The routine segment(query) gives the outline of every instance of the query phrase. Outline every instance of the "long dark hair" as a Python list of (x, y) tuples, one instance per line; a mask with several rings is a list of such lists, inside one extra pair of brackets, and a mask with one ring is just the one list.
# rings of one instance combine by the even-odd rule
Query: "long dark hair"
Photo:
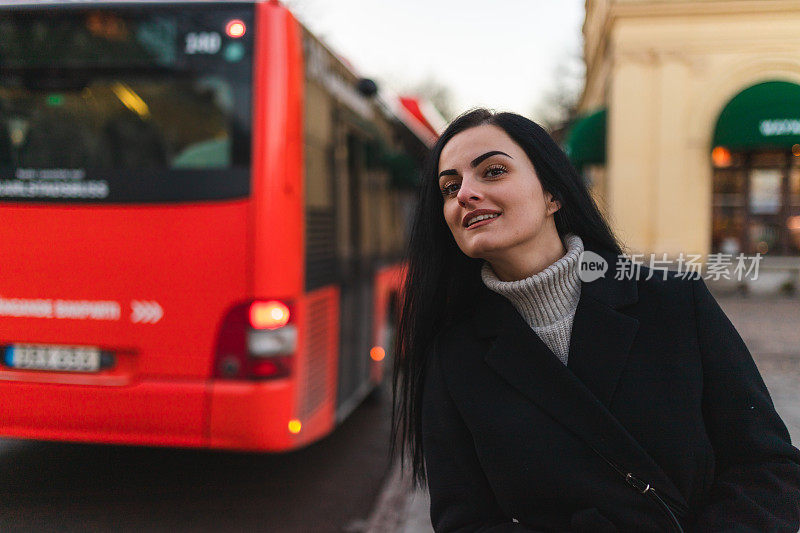
[(393, 400), (390, 455), (394, 457), (399, 448), (402, 469), (407, 455), (411, 458), (413, 484), (418, 487), (426, 484), (421, 432), (421, 410), (427, 350), (439, 330), (469, 307), (471, 299), (479, 285), (482, 260), (470, 258), (460, 251), (443, 217), (443, 199), (438, 186), (438, 165), (442, 150), (452, 137), (466, 129), (487, 124), (502, 128), (525, 152), (532, 163), (543, 188), (562, 204), (554, 216), (556, 229), (563, 242), (566, 234), (573, 233), (581, 237), (585, 246), (605, 249), (621, 255), (622, 249), (583, 181), (564, 153), (543, 128), (525, 117), (509, 112), (496, 113), (479, 107), (458, 117), (447, 127), (430, 152), (422, 172), (422, 182), (407, 253), (407, 266), (395, 347), (396, 356), (393, 374)]

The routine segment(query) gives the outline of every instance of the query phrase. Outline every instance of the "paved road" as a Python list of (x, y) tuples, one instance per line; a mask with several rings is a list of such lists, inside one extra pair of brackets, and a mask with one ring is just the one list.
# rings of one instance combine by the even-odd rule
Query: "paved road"
[(778, 411), (789, 429), (793, 443), (797, 446), (800, 441), (800, 298), (796, 296), (791, 298), (785, 297), (757, 298), (718, 297), (718, 301), (737, 329), (750, 350), (760, 370)]
[(388, 402), (364, 403), (331, 437), (302, 450), (278, 456), (200, 451), (13, 441), (0, 441), (0, 532), (138, 531), (175, 533), (184, 531), (302, 533), (357, 531), (370, 512), (388, 469)]

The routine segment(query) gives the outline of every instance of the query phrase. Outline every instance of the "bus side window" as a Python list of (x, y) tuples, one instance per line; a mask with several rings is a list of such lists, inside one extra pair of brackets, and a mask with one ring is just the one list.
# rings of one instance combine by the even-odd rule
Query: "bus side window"
[[(12, 154), (10, 133), (5, 121), (0, 121), (0, 166), (14, 166), (12, 162)], [(0, 117), (2, 116), (2, 112), (0, 112)]]
[(333, 178), (334, 173), (333, 124), (331, 97), (316, 83), (306, 79), (305, 92), (305, 124), (304, 155), (305, 161), (304, 194), (306, 230), (305, 235), (305, 254), (306, 260), (305, 281), (306, 291), (337, 282), (336, 237)]
[(330, 153), (332, 141), (332, 114), (330, 98), (316, 83), (308, 82), (306, 86), (305, 115), (305, 155), (306, 169), (305, 204), (307, 209), (322, 210), (333, 209), (333, 188), (332, 169), (330, 165)]

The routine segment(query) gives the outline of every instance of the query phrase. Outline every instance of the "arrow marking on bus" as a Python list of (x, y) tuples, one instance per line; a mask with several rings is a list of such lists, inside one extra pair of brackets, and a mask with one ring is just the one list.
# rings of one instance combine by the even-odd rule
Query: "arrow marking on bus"
[(132, 314), (131, 312), (131, 321), (134, 323), (141, 323), (154, 324), (160, 321), (164, 314), (161, 306), (155, 301), (141, 301), (133, 300), (131, 303)]

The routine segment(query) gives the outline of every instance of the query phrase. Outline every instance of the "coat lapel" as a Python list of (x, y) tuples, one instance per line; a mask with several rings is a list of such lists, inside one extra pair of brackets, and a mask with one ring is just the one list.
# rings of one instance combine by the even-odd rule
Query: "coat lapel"
[(638, 300), (636, 280), (613, 278), (616, 256), (594, 250), (609, 261), (609, 268), (604, 277), (581, 285), (581, 293), (573, 324), (567, 368), (531, 329), (507, 299), (483, 287), (473, 320), (478, 337), (495, 337), (495, 341), (484, 357), (485, 362), (508, 382), (557, 421), (601, 453), (647, 481), (678, 502), (685, 503), (685, 499), (663, 471), (613, 415), (608, 408), (638, 328), (639, 321), (616, 310)]
[(570, 340), (568, 367), (580, 380), (606, 407), (610, 407), (613, 394), (628, 357), (639, 324), (637, 320), (615, 310), (638, 301), (638, 293), (636, 281), (631, 279), (614, 279), (610, 268), (615, 264), (610, 256), (603, 254), (610, 267), (606, 276), (591, 282), (581, 284), (581, 295), (574, 319)]

